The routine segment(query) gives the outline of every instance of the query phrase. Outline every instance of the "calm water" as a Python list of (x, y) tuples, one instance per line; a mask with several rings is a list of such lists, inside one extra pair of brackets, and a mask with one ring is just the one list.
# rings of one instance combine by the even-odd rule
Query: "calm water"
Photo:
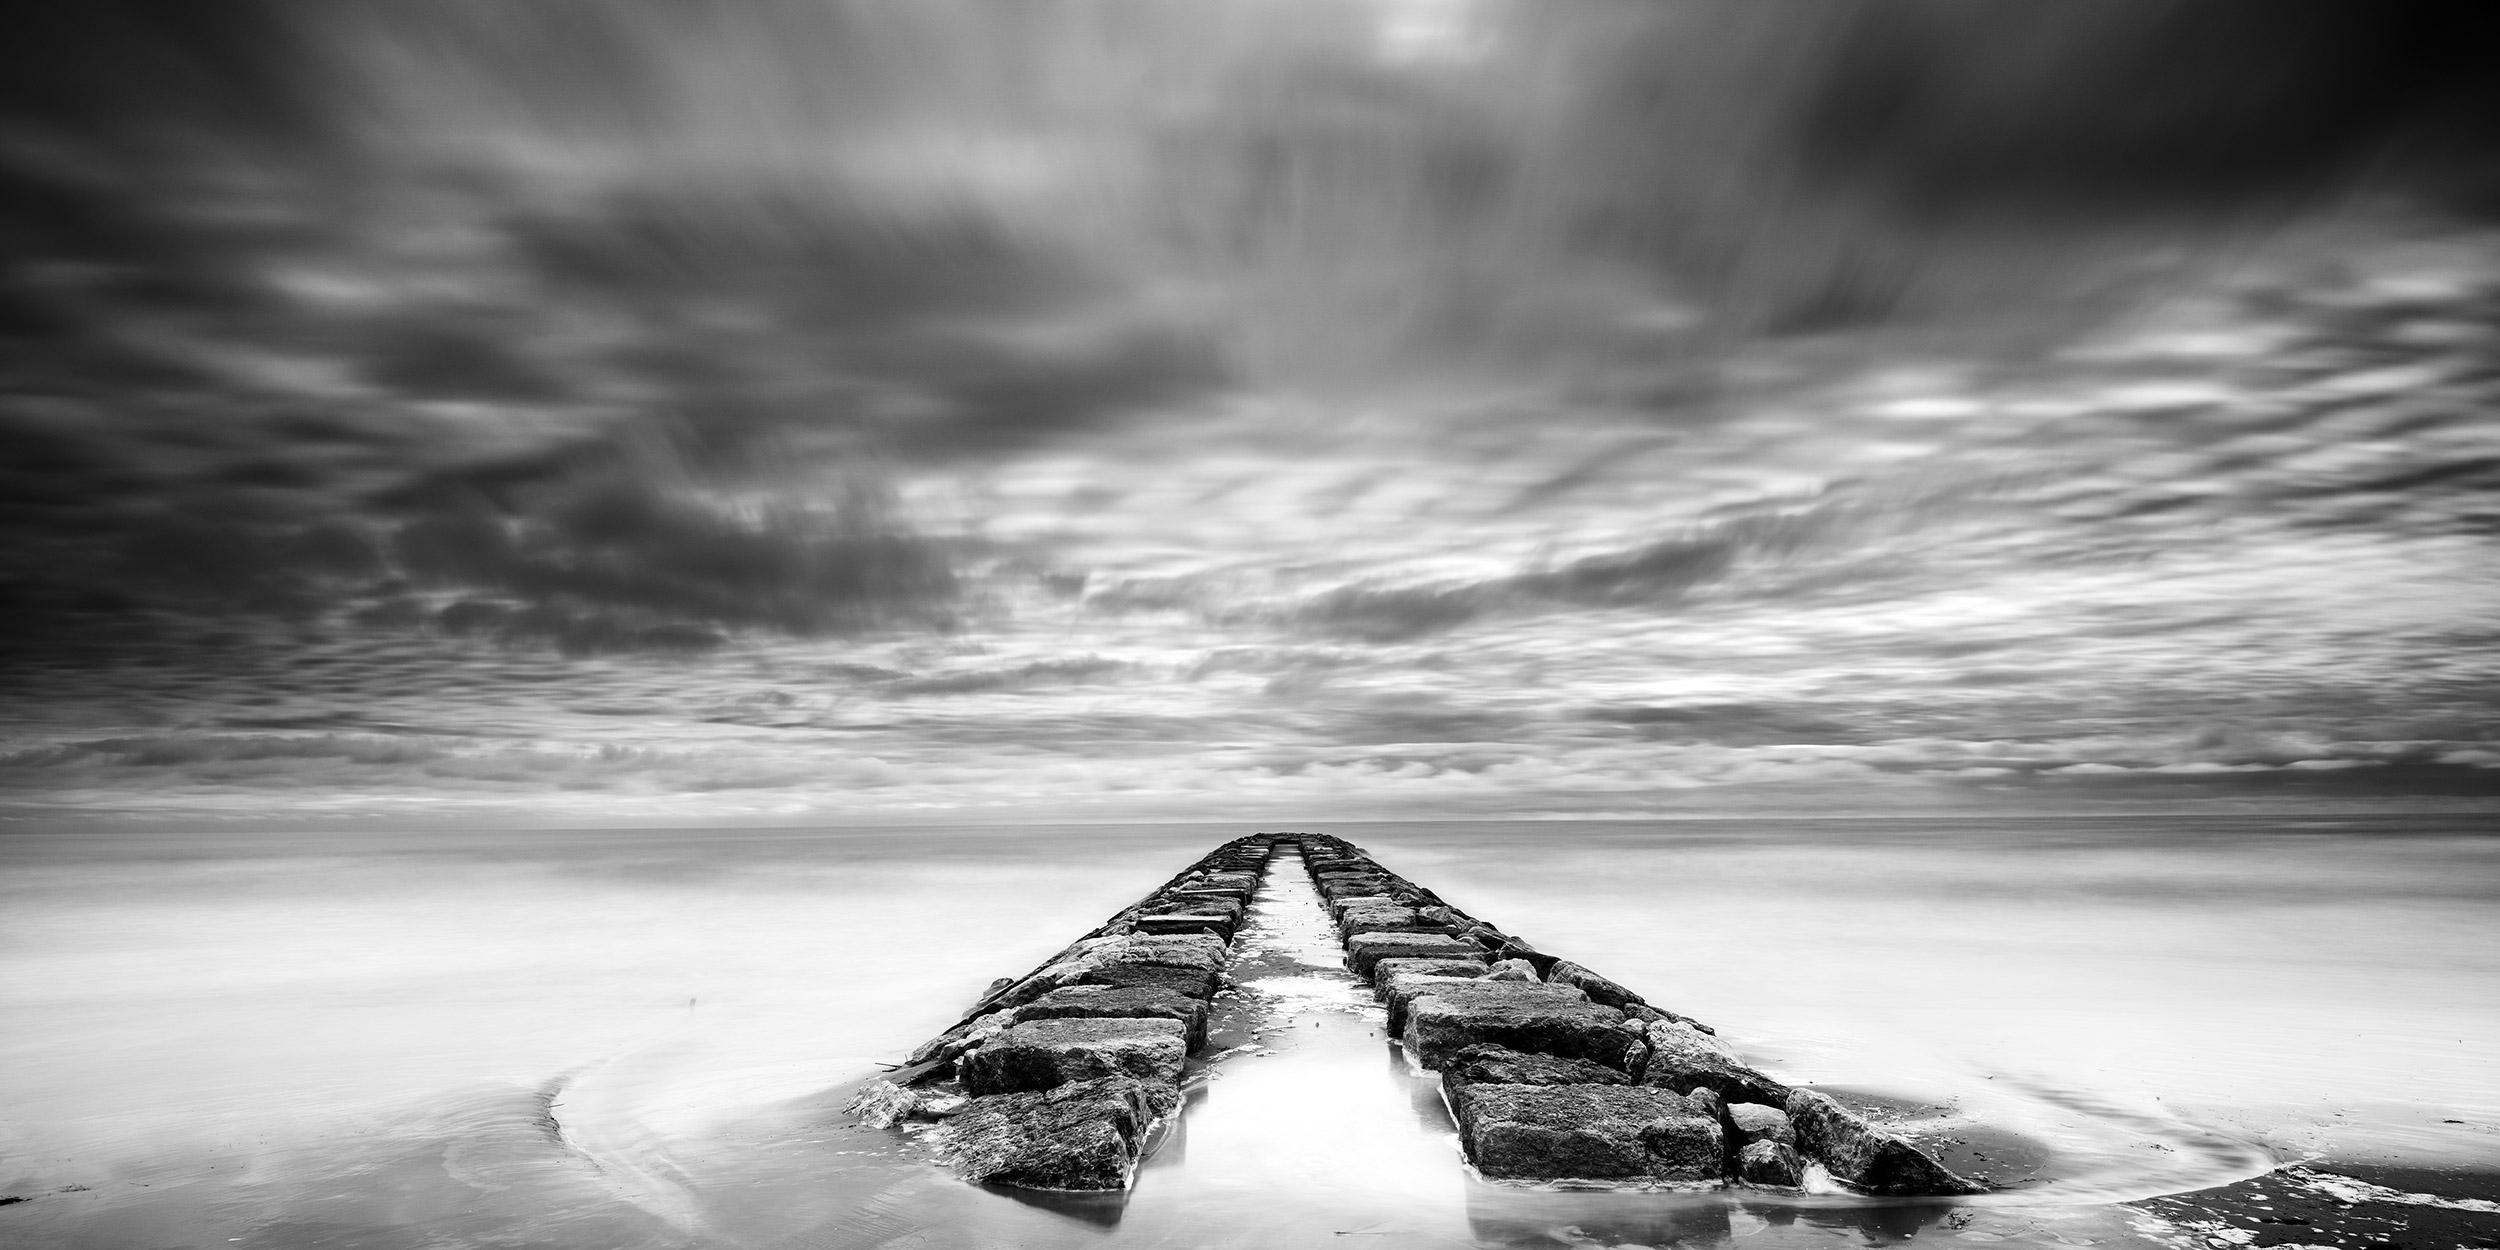
[(1123, 1205), (1022, 1199), (957, 1186), (886, 1136), (849, 1131), (835, 1110), (846, 1088), (948, 1023), (990, 978), (1023, 970), (1238, 827), (246, 834), (218, 831), (0, 834), (0, 1192), (35, 1199), (0, 1210), (0, 1242), (33, 1246), (871, 1246), (1399, 1244), (1852, 1244), (1921, 1235), (2034, 1244), (2139, 1242), (2152, 1233), (2126, 1200), (2219, 1183), (2302, 1157), (2500, 1166), (2500, 842), (2471, 817), (2368, 820), (2212, 819), (1323, 825), (1468, 908), (1706, 1020), (1777, 1075), (1934, 1104), (1939, 1121), (2011, 1128), (2050, 1151), (2040, 1183), (1960, 1209), (1793, 1199), (1526, 1193), (1470, 1182), (1458, 1168), (1430, 1081), (1404, 1072), (1301, 901), (1272, 890), (1260, 943), (1291, 967), (1253, 987), (1281, 1026), (1216, 1071)]

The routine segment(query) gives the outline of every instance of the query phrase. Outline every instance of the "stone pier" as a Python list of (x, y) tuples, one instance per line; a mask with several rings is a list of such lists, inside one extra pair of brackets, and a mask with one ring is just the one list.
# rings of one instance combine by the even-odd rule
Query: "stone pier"
[(1468, 1161), (1487, 1179), (1528, 1181), (1800, 1187), (1811, 1163), (1851, 1188), (1883, 1195), (1966, 1195), (1987, 1187), (1951, 1172), (1919, 1147), (1816, 1091), (1792, 1088), (1745, 1063), (1705, 1024), (1666, 1009), (1580, 963), (1560, 958), (1448, 904), (1341, 839), (1307, 833), (1296, 838), (1303, 859), (1343, 938), (1349, 967), (1370, 981), (1388, 1009), (1390, 1030), (1415, 1064), (1438, 1073)]
[(1125, 1190), (1161, 1123), (1179, 1109), (1183, 1071), (1205, 1043), (1211, 1001), (1221, 988), (1253, 895), (1279, 851), (1296, 850), (1345, 945), (1346, 963), (1386, 1004), (1390, 1033), (1416, 1066), (1438, 1073), (1467, 1161), (1488, 1180), (1640, 1186), (1801, 1188), (1813, 1168), (1858, 1191), (1886, 1195), (1964, 1195), (1987, 1189), (1821, 1092), (1793, 1088), (1745, 1063), (1706, 1025), (1667, 1009), (1582, 964), (1555, 956), (1452, 906), (1341, 839), (1317, 834), (1258, 834), (1225, 843), (1024, 976), (999, 979), (968, 1013), (853, 1101), (852, 1111), (871, 1125), (937, 1119), (940, 1158), (970, 1182), (1056, 1190)]

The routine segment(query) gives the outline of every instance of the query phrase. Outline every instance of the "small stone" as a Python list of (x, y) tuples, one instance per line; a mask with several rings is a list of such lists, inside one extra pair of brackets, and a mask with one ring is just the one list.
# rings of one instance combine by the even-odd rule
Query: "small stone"
[(1187, 1053), (1184, 1028), (1178, 1021), (1158, 1018), (1060, 1018), (1029, 1021), (1009, 1027), (963, 1058), (960, 1065), (962, 1084), (975, 1096), (1045, 1089), (1108, 1076), (1125, 1076), (1170, 1084), (1177, 1083)]
[(1784, 1142), (1761, 1138), (1745, 1144), (1737, 1152), (1736, 1177), (1747, 1184), (1795, 1189), (1803, 1184), (1803, 1160), (1794, 1147)]
[(1820, 1092), (1800, 1089), (1789, 1093), (1784, 1108), (1794, 1127), (1798, 1147), (1805, 1156), (1823, 1164), (1837, 1179), (1873, 1193), (1893, 1195), (1938, 1195), (1986, 1193), (1986, 1186), (1956, 1175), (1901, 1136), (1878, 1127)]
[(1114, 1191), (1126, 1188), (1153, 1124), (1179, 1107), (1181, 1095), (1175, 1086), (1123, 1077), (1107, 1077), (1063, 1085), (1048, 1091), (1004, 1094), (974, 1099), (941, 1130), (941, 1158), (965, 1181), (1049, 1190)]

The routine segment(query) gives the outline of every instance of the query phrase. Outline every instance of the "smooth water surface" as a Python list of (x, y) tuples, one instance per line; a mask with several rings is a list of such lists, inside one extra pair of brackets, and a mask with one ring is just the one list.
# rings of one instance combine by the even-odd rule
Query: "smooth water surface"
[[(1279, 1024), (1254, 1052), (1219, 1063), (1124, 1203), (1046, 1201), (963, 1188), (926, 1163), (916, 1142), (848, 1129), (837, 1110), (843, 1091), (951, 1021), (991, 977), (1021, 972), (1241, 826), (256, 834), (204, 830), (5, 834), (0, 892), (0, 1192), (32, 1199), (0, 1210), (0, 1240), (36, 1246), (1297, 1244), (1324, 1231), (1390, 1245), (1884, 1241), (1930, 1229), (1979, 1240), (2114, 1242), (2147, 1235), (2127, 1200), (2214, 1184), (2308, 1155), (2500, 1168), (2500, 840), (2455, 817), (2333, 823), (2291, 819), (1321, 824), (1466, 908), (1714, 1024), (1748, 1056), (1783, 1078), (1891, 1095), (2044, 1143), (2051, 1165), (2022, 1189), (1962, 1206), (1879, 1206), (1849, 1199), (1532, 1193), (1466, 1178), (1428, 1080), (1405, 1072), (1360, 998), (1280, 897), (1262, 898), (1265, 940), (1309, 966), (1268, 986)], [(1319, 1087), (1335, 1120), (1293, 1109)]]

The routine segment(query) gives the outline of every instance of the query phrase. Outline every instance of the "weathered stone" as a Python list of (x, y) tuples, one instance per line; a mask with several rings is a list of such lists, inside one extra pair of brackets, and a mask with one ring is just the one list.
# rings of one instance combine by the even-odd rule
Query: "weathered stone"
[[(1387, 1009), (1388, 1030), (1392, 1037), (1402, 1037), (1408, 1009), (1414, 1000), (1443, 987), (1464, 987), (1484, 984), (1483, 975), (1454, 975), (1416, 971), (1381, 975), (1378, 979), (1379, 993)], [(1383, 961), (1421, 963), (1428, 961)]]
[(941, 1129), (941, 1158), (966, 1181), (1050, 1190), (1121, 1190), (1127, 1186), (1154, 1122), (1176, 1110), (1181, 1098), (1176, 1086), (1121, 1076), (1062, 1085), (1044, 1092), (1013, 1093), (975, 1099)]
[(1464, 979), (1480, 978), (1488, 967), (1478, 957), (1454, 959), (1440, 958), (1399, 958), (1383, 959), (1374, 965), (1371, 976), (1374, 985), (1386, 988), (1392, 978), (1402, 974), (1442, 976)]
[(1787, 1115), (1794, 1127), (1797, 1147), (1807, 1157), (1823, 1164), (1837, 1179), (1875, 1194), (1967, 1194), (1985, 1192), (1986, 1187), (1951, 1172), (1902, 1136), (1876, 1126), (1819, 1091), (1793, 1090), (1784, 1102)]
[(1490, 980), (1536, 982), (1542, 981), (1531, 964), (1524, 960), (1512, 959), (1494, 963), (1485, 978)]
[(1713, 1089), (1728, 1101), (1783, 1105), (1788, 1095), (1787, 1087), (1736, 1059), (1716, 1038), (1674, 1021), (1657, 1021), (1644, 1026), (1650, 1053), (1641, 1075), (1641, 1084), (1683, 1092), (1702, 1087)]
[(1401, 906), (1396, 900), (1384, 894), (1356, 894), (1323, 900), (1323, 907), (1333, 921), (1339, 920), (1348, 908), (1370, 907), (1391, 908)]
[(1484, 1176), (1501, 1179), (1631, 1181), (1710, 1181), (1718, 1178), (1723, 1155), (1719, 1124), (1696, 1111), (1680, 1097), (1663, 1091), (1623, 1085), (1547, 1086), (1472, 1084), (1461, 1086), (1452, 1100), (1468, 1158)]
[(887, 1128), (907, 1117), (916, 1109), (922, 1095), (918, 1092), (888, 1080), (878, 1079), (869, 1082), (846, 1105), (844, 1110), (863, 1126), (871, 1128)]
[(1247, 912), (1243, 903), (1229, 895), (1197, 892), (1188, 892), (1161, 897), (1140, 906), (1140, 915), (1185, 914), (1215, 914), (1227, 916), (1237, 921)]
[(1705, 1087), (1699, 1087), (1685, 1093), (1686, 1100), (1704, 1112), (1724, 1122), (1726, 1118), (1726, 1103), (1715, 1091)]
[(1769, 1141), (1795, 1145), (1796, 1135), (1790, 1119), (1782, 1109), (1760, 1104), (1739, 1102), (1726, 1107), (1726, 1118), (1735, 1141), (1740, 1145), (1761, 1141)]
[(1783, 1142), (1760, 1138), (1744, 1145), (1738, 1151), (1735, 1168), (1737, 1179), (1747, 1184), (1795, 1189), (1803, 1184), (1803, 1160), (1793, 1146)]
[(1054, 1018), (1021, 1022), (992, 1037), (960, 1061), (961, 1078), (967, 1091), (977, 1096), (1046, 1089), (1107, 1076), (1124, 1076), (1176, 1084), (1187, 1050), (1184, 1024), (1163, 1018)]
[(1222, 939), (1199, 935), (1177, 935), (1157, 936), (1137, 935), (1123, 938), (1099, 939), (1085, 944), (1085, 957), (1211, 971), (1217, 971), (1224, 967), (1229, 957), (1229, 946)]
[(1583, 990), (1594, 1002), (1620, 1009), (1645, 1002), (1639, 994), (1572, 961), (1560, 960), (1547, 969), (1544, 979), (1557, 983), (1570, 985)]
[(1149, 935), (1204, 933), (1227, 937), (1232, 936), (1241, 922), (1237, 915), (1212, 914), (1163, 913), (1138, 916), (1133, 922), (1134, 932)]
[(1630, 1053), (1641, 1043), (1637, 1026), (1627, 1025), (1618, 1011), (1589, 1002), (1577, 991), (1566, 987), (1514, 982), (1466, 981), (1435, 988), (1407, 1003), (1400, 1037), (1417, 1063), (1437, 1071), (1457, 1052), (1473, 1045), (1494, 1044), (1520, 1050), (1593, 1061), (1622, 1070)]
[(1210, 972), (1155, 964), (1112, 962), (1087, 964), (1068, 984), (1125, 987), (1140, 986), (1161, 988), (1196, 999), (1211, 999), (1217, 986), (1217, 974)]
[(1079, 985), (1061, 988), (1013, 1011), (1017, 1021), (1063, 1018), (1158, 1018), (1174, 1020), (1183, 1026), (1186, 1044), (1192, 1053), (1203, 1045), (1208, 1008), (1204, 1002), (1160, 986), (1115, 986)]
[(1447, 934), (1420, 932), (1356, 932), (1347, 936), (1346, 944), (1349, 966), (1360, 976), (1368, 978), (1374, 965), (1383, 959), (1405, 957), (1460, 959), (1482, 956), (1480, 948)]
[(1586, 1060), (1520, 1052), (1498, 1045), (1469, 1046), (1455, 1053), (1441, 1072), (1445, 1083), (1475, 1083), (1548, 1086), (1559, 1085), (1630, 1084), (1626, 1074)]
[(1345, 909), (1336, 922), (1341, 933), (1369, 932), (1447, 932), (1444, 927), (1424, 918), (1414, 908), (1399, 906), (1364, 906)]

